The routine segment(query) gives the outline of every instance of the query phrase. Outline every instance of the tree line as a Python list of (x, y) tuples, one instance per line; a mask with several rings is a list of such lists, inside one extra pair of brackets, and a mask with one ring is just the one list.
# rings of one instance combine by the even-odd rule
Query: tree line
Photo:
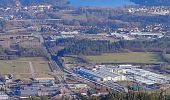
[(62, 55), (61, 56), (65, 54), (66, 55), (99, 55), (103, 53), (112, 53), (127, 52), (131, 51), (136, 52), (163, 52), (170, 53), (170, 38), (164, 38), (148, 41), (134, 40), (128, 41), (130, 40), (123, 40), (115, 42), (111, 42), (106, 40), (94, 40), (82, 39), (84, 40), (79, 39), (75, 39), (71, 38), (73, 39), (58, 39), (56, 43), (57, 46), (61, 46), (65, 48), (61, 50), (58, 53), (58, 55)]
[(6, 60), (17, 59), (19, 57), (47, 57), (46, 51), (42, 48), (22, 48), (24, 47), (11, 48), (7, 49), (9, 48), (3, 48), (1, 45), (0, 47), (0, 59), (2, 60)]
[(170, 95), (163, 94), (165, 93), (163, 92), (158, 93), (154, 93), (138, 92), (130, 92), (126, 93), (122, 94), (124, 93), (110, 93), (107, 95), (97, 97), (93, 96), (87, 97), (83, 96), (79, 97), (82, 99), (80, 100), (170, 100)]

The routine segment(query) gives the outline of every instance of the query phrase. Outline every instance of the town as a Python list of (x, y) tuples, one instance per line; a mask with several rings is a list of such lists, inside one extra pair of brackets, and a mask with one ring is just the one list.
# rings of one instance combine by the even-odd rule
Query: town
[[(134, 100), (141, 95), (148, 96), (155, 96), (156, 100), (169, 100), (170, 94), (170, 27), (169, 23), (170, 13), (170, 7), (166, 6), (160, 6), (130, 5), (116, 8), (98, 7), (74, 7), (66, 0), (56, 0), (56, 2), (51, 2), (39, 3), (32, 1), (34, 3), (23, 4), (22, 0), (12, 0), (12, 4), (5, 3), (0, 6), (0, 100), (60, 100), (86, 100), (81, 98), (87, 98), (87, 100), (91, 100), (98, 98), (103, 98), (101, 100), (112, 100), (109, 97), (120, 95), (124, 99), (117, 99), (120, 100)], [(133, 99), (130, 96), (133, 95)], [(146, 99), (138, 99), (142, 100)]]

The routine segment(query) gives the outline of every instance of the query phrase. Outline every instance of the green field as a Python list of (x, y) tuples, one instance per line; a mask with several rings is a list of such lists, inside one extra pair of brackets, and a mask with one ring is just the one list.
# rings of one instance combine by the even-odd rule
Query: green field
[(170, 54), (165, 54), (164, 56), (168, 59), (170, 59)]
[(82, 57), (70, 56), (71, 57), (65, 56), (64, 58), (64, 62), (67, 63), (75, 63), (73, 64), (78, 63), (86, 63), (86, 60), (82, 58), (84, 57)]
[(22, 78), (22, 79), (27, 77), (30, 76), (29, 69), (29, 63), (25, 62), (23, 62), (15, 60), (10, 61), (6, 60), (1, 60), (0, 63), (0, 74), (2, 75), (9, 74), (13, 74), (14, 76), (14, 78)]
[(48, 61), (46, 59), (39, 57), (34, 57), (32, 58), (22, 58), (19, 60), (24, 61), (31, 61), (34, 67), (35, 73), (36, 73), (36, 77), (51, 77), (48, 75), (51, 71), (50, 68), (48, 64)]
[(132, 52), (128, 53), (106, 53), (101, 55), (93, 56), (85, 56), (85, 60), (86, 59), (91, 63), (142, 63), (155, 64), (164, 63), (161, 59), (157, 53), (145, 52)]
[(9, 74), (13, 74), (15, 79), (27, 79), (32, 78), (31, 69), (30, 71), (30, 66), (29, 62), (31, 62), (33, 66), (33, 67), (36, 77), (49, 77), (50, 69), (48, 63), (48, 61), (44, 60), (46, 59), (35, 57), (37, 58), (23, 58), (15, 60), (0, 60), (0, 74), (3, 75)]

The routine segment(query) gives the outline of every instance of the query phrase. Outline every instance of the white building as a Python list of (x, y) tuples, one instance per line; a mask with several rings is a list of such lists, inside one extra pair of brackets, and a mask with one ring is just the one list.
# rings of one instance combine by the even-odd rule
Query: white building
[(101, 77), (103, 81), (107, 81), (111, 80), (116, 82), (117, 81), (123, 81), (127, 80), (136, 82), (141, 83), (147, 84), (149, 85), (159, 83), (157, 84), (162, 84), (169, 83), (170, 81), (170, 79), (167, 77), (163, 75), (155, 73), (142, 69), (138, 68), (140, 66), (126, 65), (118, 65), (118, 67), (114, 66), (113, 67), (105, 66), (101, 66), (94, 71), (98, 77)]
[(90, 88), (86, 85), (88, 84), (68, 84), (71, 89), (85, 89)]
[(69, 32), (64, 31), (60, 33), (63, 35), (76, 35), (80, 33), (77, 31), (67, 31)]
[(103, 81), (115, 81), (113, 82), (121, 81), (125, 81), (126, 79), (127, 78), (123, 75), (113, 73), (114, 71), (114, 69), (105, 67), (101, 67), (101, 68), (98, 69), (100, 70), (96, 70), (96, 73), (100, 75), (98, 76), (102, 76)]
[(6, 100), (10, 99), (8, 95), (6, 93), (2, 92), (0, 92), (0, 100)]
[(114, 32), (116, 33), (111, 33), (111, 35), (116, 37), (119, 38), (126, 40), (131, 40), (135, 39), (135, 38), (128, 36), (130, 35), (118, 33)]
[(112, 81), (117, 82), (118, 81), (122, 81), (126, 80), (126, 77), (123, 75), (118, 75), (113, 73), (113, 70), (109, 69), (106, 68), (106, 67), (103, 67), (99, 68), (95, 70), (91, 71), (93, 70), (82, 69), (84, 68), (79, 68), (76, 72), (83, 76), (88, 78), (91, 79), (95, 80), (96, 81), (104, 81), (102, 82), (108, 81)]
[(158, 33), (144, 32), (131, 32), (130, 35), (132, 36), (136, 36), (149, 37), (156, 37), (160, 38), (164, 36), (163, 33)]
[(157, 84), (162, 84), (170, 82), (170, 80), (168, 80), (168, 77), (158, 74), (152, 72), (137, 68), (130, 68), (128, 69), (123, 69), (125, 73), (123, 74), (126, 74), (128, 79), (138, 82), (148, 84), (154, 84), (159, 83)]

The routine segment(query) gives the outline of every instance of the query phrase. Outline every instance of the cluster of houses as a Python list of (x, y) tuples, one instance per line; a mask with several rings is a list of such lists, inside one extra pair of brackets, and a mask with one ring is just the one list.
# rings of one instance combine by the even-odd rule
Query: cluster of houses
[(21, 80), (12, 80), (12, 77), (8, 76), (6, 76), (5, 79), (1, 79), (0, 82), (0, 88), (1, 92), (0, 93), (0, 100), (17, 99), (26, 99), (31, 97), (35, 97), (40, 96), (38, 97), (44, 96), (48, 96), (52, 97), (60, 94), (60, 90), (58, 85), (55, 84), (55, 79), (53, 78), (38, 78), (28, 82), (24, 82)]

